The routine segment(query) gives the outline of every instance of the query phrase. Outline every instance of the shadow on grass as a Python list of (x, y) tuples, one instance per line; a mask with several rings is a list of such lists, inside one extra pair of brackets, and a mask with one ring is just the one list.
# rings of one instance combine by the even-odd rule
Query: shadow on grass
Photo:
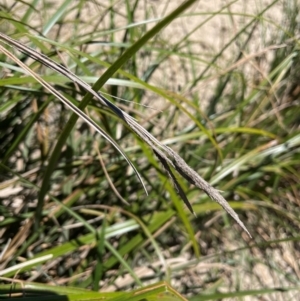
[(3, 300), (9, 300), (20, 299), (23, 301), (35, 300), (56, 301), (66, 301), (70, 300), (68, 296), (66, 295), (60, 295), (54, 292), (47, 290), (42, 291), (38, 289), (27, 289), (14, 288), (14, 285), (11, 285), (11, 287), (6, 289), (0, 289), (0, 299)]

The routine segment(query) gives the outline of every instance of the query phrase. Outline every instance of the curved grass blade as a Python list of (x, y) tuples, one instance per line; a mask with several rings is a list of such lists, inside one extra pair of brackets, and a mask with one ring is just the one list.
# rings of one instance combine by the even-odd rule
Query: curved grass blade
[[(169, 164), (175, 168), (179, 173), (191, 183), (204, 191), (211, 198), (220, 204), (236, 221), (251, 238), (251, 235), (237, 215), (220, 193), (208, 183), (190, 167), (186, 163), (179, 155), (167, 146), (161, 143), (144, 128), (140, 125), (129, 115), (120, 109), (99, 93), (95, 92), (91, 87), (66, 68), (54, 62), (44, 55), (39, 53), (32, 49), (0, 33), (0, 37), (4, 38), (5, 42), (7, 40), (19, 49), (50, 68), (59, 72), (78, 84), (97, 98), (104, 105), (112, 110), (118, 117), (126, 122), (129, 126), (144, 142), (148, 144), (159, 158), (163, 158), (165, 164)], [(48, 183), (45, 183), (45, 176), (43, 183), (40, 196), (43, 196), (43, 198), (39, 197), (37, 214), (41, 213), (41, 211), (44, 195), (46, 194)], [(84, 98), (78, 108), (71, 103), (69, 104), (76, 112), (76, 114), (81, 112), (80, 108), (84, 101)], [(50, 163), (52, 159), (50, 159), (47, 171), (54, 168)], [(188, 202), (187, 197), (183, 198), (184, 202)], [(51, 86), (45, 82), (49, 90)], [(67, 123), (66, 127), (71, 126), (71, 123)], [(177, 185), (177, 189), (180, 193), (182, 190), (178, 189)], [(187, 206), (190, 210), (191, 205)], [(166, 156), (164, 152), (166, 152), (168, 156)], [(171, 180), (174, 180), (171, 175)], [(37, 217), (37, 222), (40, 220)]]

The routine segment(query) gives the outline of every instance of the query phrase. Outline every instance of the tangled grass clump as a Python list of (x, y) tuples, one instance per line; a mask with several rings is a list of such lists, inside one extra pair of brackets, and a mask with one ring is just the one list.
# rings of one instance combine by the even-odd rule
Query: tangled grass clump
[[(274, 1), (257, 11), (242, 11), (238, 1), (229, 2), (218, 10), (206, 11), (194, 1), (186, 1), (179, 5), (169, 2), (162, 8), (155, 2), (128, 1), (124, 3), (105, 3), (101, 1), (44, 1), (45, 6), (34, 0), (29, 3), (1, 4), (0, 37), (1, 69), (0, 90), (0, 170), (0, 278), (15, 285), (0, 284), (0, 296), (9, 297), (12, 292), (24, 296), (32, 288), (48, 297), (52, 294), (85, 299), (102, 298), (111, 300), (174, 299), (206, 300), (261, 295), (291, 298), (299, 289), (299, 264), (293, 260), (299, 255), (299, 143), (299, 30), (297, 20), (300, 5), (292, 1)], [(222, 24), (220, 43), (204, 34), (211, 25)], [(270, 18), (281, 4), (285, 22)], [(226, 212), (240, 225), (245, 232), (237, 231)], [(270, 275), (274, 285), (262, 279), (263, 272)], [(123, 292), (104, 293), (111, 290)]]

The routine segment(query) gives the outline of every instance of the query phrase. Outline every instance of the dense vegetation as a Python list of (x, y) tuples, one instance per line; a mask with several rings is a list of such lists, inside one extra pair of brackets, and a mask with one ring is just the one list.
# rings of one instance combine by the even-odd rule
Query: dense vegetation
[[(299, 295), (300, 285), (299, 243), (300, 205), (300, 59), (300, 7), (298, 1), (274, 1), (263, 4), (252, 0), (252, 10), (242, 1), (233, 1), (217, 8), (206, 7), (202, 2), (189, 0), (180, 4), (170, 1), (32, 1), (0, 1), (0, 141), (0, 299), (23, 295), (23, 300), (39, 299), (41, 294), (52, 300), (93, 300), (101, 298), (109, 300), (210, 300), (265, 297), (291, 301)], [(218, 191), (204, 188), (180, 167), (181, 163), (170, 149), (176, 151), (187, 164)], [(225, 210), (208, 196), (215, 198), (209, 191), (223, 196), (250, 232), (252, 239), (236, 222), (239, 218), (224, 204)], [(91, 91), (90, 86), (108, 100)], [(143, 129), (152, 134), (158, 141), (152, 139)]]

